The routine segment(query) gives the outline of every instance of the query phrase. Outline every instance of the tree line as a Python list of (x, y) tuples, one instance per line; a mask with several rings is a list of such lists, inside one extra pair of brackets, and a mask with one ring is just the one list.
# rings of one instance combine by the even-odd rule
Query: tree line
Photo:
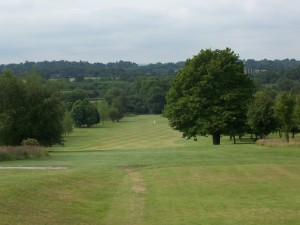
[(14, 64), (0, 65), (0, 73), (3, 73), (6, 69), (11, 71), (18, 76), (22, 76), (27, 73), (35, 71), (39, 74), (45, 79), (55, 78), (66, 79), (71, 78), (91, 77), (114, 78), (122, 79), (126, 80), (135, 78), (137, 76), (142, 76), (146, 75), (159, 76), (164, 75), (174, 76), (178, 69), (182, 68), (185, 62), (169, 63), (158, 63), (143, 65), (139, 65), (133, 62), (127, 61), (118, 61), (118, 62), (103, 64), (105, 63), (91, 63), (82, 61), (78, 62), (71, 62), (63, 60), (59, 61), (27, 62), (18, 64)]
[[(197, 139), (198, 135), (212, 135), (216, 144), (220, 143), (220, 136), (224, 134), (234, 138), (247, 133), (252, 133), (258, 137), (264, 138), (272, 132), (277, 131), (288, 139), (290, 132), (295, 133), (299, 128), (299, 97), (300, 89), (297, 85), (300, 79), (298, 61), (294, 60), (268, 61), (257, 62), (252, 60), (243, 61), (233, 52), (229, 49), (223, 50), (202, 50), (197, 56), (182, 63), (172, 63), (166, 64), (158, 63), (145, 66), (140, 66), (134, 63), (121, 61), (107, 64), (96, 63), (59, 61), (35, 63), (27, 62), (20, 64), (0, 65), (1, 71), (8, 68), (15, 72), (4, 71), (0, 77), (0, 144), (17, 145), (27, 138), (35, 138), (44, 145), (49, 146), (56, 143), (63, 143), (64, 135), (68, 135), (72, 130), (74, 125), (78, 127), (88, 127), (106, 120), (119, 121), (126, 113), (145, 114), (149, 113), (158, 114), (163, 113), (169, 119), (172, 127), (183, 132), (183, 136)], [(257, 73), (247, 74), (247, 70), (252, 67), (261, 70)], [(93, 74), (91, 70), (98, 70), (98, 74)]]

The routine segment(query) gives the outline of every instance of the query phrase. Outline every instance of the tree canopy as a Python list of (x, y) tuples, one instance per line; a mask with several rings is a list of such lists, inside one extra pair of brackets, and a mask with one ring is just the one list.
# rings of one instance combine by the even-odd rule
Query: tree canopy
[(39, 141), (43, 145), (50, 146), (54, 144), (63, 142), (63, 127), (62, 123), (64, 114), (64, 107), (60, 101), (58, 89), (51, 85), (43, 84), (40, 78), (34, 74), (28, 75), (24, 81), (9, 72), (6, 72), (0, 76), (0, 143), (6, 145), (17, 145), (27, 138), (33, 138)]
[(259, 135), (260, 138), (264, 138), (270, 133), (276, 130), (277, 126), (277, 122), (274, 113), (274, 102), (273, 100), (267, 93), (263, 92), (257, 92), (254, 96), (253, 100), (250, 104), (247, 113), (248, 123), (251, 129), (255, 134)]
[(187, 60), (183, 69), (181, 69), (175, 78), (167, 95), (167, 103), (165, 107), (164, 114), (169, 120), (171, 127), (182, 132), (184, 137), (190, 138), (194, 137), (196, 139), (198, 135), (202, 136), (213, 135), (213, 144), (220, 144), (220, 135), (227, 133), (233, 134), (241, 132), (241, 129), (246, 121), (246, 117), (247, 105), (254, 89), (254, 85), (252, 81), (244, 72), (244, 67), (243, 63), (235, 53), (231, 49), (227, 48), (223, 50), (210, 50), (212, 49), (201, 50), (199, 54)]
[(73, 105), (71, 112), (71, 114), (75, 124), (75, 126), (80, 127), (85, 127), (85, 126), (89, 127), (100, 122), (100, 117), (97, 109), (96, 106), (91, 103), (87, 100), (77, 100)]

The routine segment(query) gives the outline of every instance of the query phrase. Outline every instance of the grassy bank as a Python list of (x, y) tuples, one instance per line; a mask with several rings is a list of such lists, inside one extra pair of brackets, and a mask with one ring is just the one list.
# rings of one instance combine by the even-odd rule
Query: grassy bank
[[(64, 148), (59, 146), (52, 148), (50, 157), (36, 160), (1, 162), (0, 166), (63, 166), (67, 168), (62, 170), (0, 170), (0, 208), (1, 224), (94, 224), (113, 225), (128, 224), (149, 225), (155, 224), (162, 225), (205, 224), (210, 225), (227, 224), (233, 225), (280, 224), (295, 225), (300, 223), (300, 152), (298, 147), (272, 148), (250, 144), (233, 144), (224, 136), (220, 146), (213, 146), (210, 138), (202, 138), (197, 142), (181, 139), (180, 134), (167, 127), (167, 121), (159, 116), (140, 116), (127, 118), (119, 123), (107, 123), (103, 126), (85, 129), (78, 129), (70, 136)], [(152, 124), (155, 119), (156, 125)]]

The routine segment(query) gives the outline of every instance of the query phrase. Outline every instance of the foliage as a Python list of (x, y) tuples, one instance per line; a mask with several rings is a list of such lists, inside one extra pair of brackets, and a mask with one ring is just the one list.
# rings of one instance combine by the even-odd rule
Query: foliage
[(62, 136), (63, 132), (62, 121), (64, 112), (64, 108), (59, 99), (59, 91), (54, 85), (43, 84), (41, 80), (37, 75), (33, 74), (28, 75), (24, 81), (9, 72), (6, 72), (0, 76), (0, 116), (1, 120), (0, 125), (0, 143), (7, 145), (19, 145), (23, 139), (30, 137), (39, 141), (42, 145), (49, 146), (58, 143), (62, 143), (63, 139)]
[(275, 115), (279, 123), (279, 126), (280, 130), (284, 132), (285, 136), (287, 142), (289, 142), (289, 134), (292, 129), (294, 125), (294, 119), (293, 114), (294, 116), (295, 101), (295, 97), (291, 94), (287, 92), (284, 92), (279, 94), (276, 98), (275, 105), (274, 104)]
[(85, 91), (77, 88), (73, 91), (65, 93), (63, 97), (64, 99), (64, 103), (65, 101), (68, 110), (71, 110), (72, 107), (75, 102), (79, 100), (84, 100), (88, 98), (88, 93)]
[(119, 122), (121, 118), (125, 117), (123, 116), (125, 115), (116, 108), (111, 108), (109, 111), (109, 116), (111, 120), (111, 121), (115, 122), (115, 121)]
[(85, 126), (89, 127), (100, 122), (100, 117), (96, 107), (91, 103), (87, 100), (77, 100), (73, 105), (71, 112), (72, 117), (74, 121), (76, 127), (85, 127)]
[(66, 136), (70, 136), (68, 135), (73, 132), (74, 121), (73, 120), (71, 113), (68, 111), (66, 111), (64, 115), (63, 122), (64, 135)]
[(58, 61), (54, 61), (34, 62), (30, 62), (26, 61), (25, 63), (16, 64), (0, 65), (0, 72), (6, 69), (13, 71), (17, 75), (21, 76), (25, 74), (34, 70), (41, 74), (43, 74), (43, 78), (49, 79), (50, 78), (62, 78), (67, 79), (70, 77), (75, 77), (77, 81), (83, 81), (83, 77), (93, 77), (116, 78), (125, 80), (129, 80), (133, 79), (137, 76), (142, 75), (151, 75), (158, 76), (165, 75), (174, 76), (177, 70), (183, 66), (183, 62), (173, 63), (158, 63), (146, 65), (139, 65), (133, 62), (129, 62), (121, 61), (113, 63), (109, 63), (105, 64), (101, 63), (78, 62)]
[(94, 103), (97, 109), (101, 119), (102, 123), (104, 123), (104, 121), (108, 121), (110, 119), (109, 115), (109, 111), (110, 107), (108, 103), (104, 100), (100, 101), (96, 101), (98, 102)]
[(263, 138), (272, 132), (276, 130), (277, 126), (277, 123), (275, 118), (273, 106), (274, 106), (274, 102), (273, 100), (267, 93), (263, 92), (257, 92), (254, 96), (253, 100), (249, 105), (247, 113), (247, 120), (252, 132), (260, 136), (260, 138)]
[(192, 59), (187, 60), (184, 68), (180, 70), (173, 83), (167, 95), (167, 104), (165, 108), (164, 114), (169, 120), (172, 128), (183, 132), (183, 136), (189, 138), (193, 137), (195, 138), (199, 135), (204, 136), (209, 135), (213, 135), (213, 144), (220, 144), (220, 135), (226, 133), (230, 133), (234, 135), (241, 132), (246, 120), (246, 108), (254, 87), (252, 82), (248, 76), (244, 74), (243, 63), (238, 60), (238, 56), (228, 48), (224, 50), (201, 50), (199, 54)]
[(28, 138), (23, 140), (22, 139), (21, 145), (24, 146), (40, 146), (40, 142), (39, 144), (38, 140), (32, 138)]
[(298, 94), (295, 99), (295, 105), (294, 114), (293, 116), (295, 120), (295, 125), (299, 130), (300, 128), (300, 94)]

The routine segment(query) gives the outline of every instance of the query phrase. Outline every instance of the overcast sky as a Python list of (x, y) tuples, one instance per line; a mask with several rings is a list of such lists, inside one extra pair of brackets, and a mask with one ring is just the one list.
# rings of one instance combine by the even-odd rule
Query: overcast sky
[(196, 54), (202, 49), (210, 48), (215, 49), (222, 49), (229, 47), (243, 59), (277, 59), (294, 58), (300, 60), (300, 0), (0, 0), (0, 64), (13, 63), (28, 61), (61, 60), (98, 62), (133, 61), (137, 63), (174, 62), (186, 60)]

